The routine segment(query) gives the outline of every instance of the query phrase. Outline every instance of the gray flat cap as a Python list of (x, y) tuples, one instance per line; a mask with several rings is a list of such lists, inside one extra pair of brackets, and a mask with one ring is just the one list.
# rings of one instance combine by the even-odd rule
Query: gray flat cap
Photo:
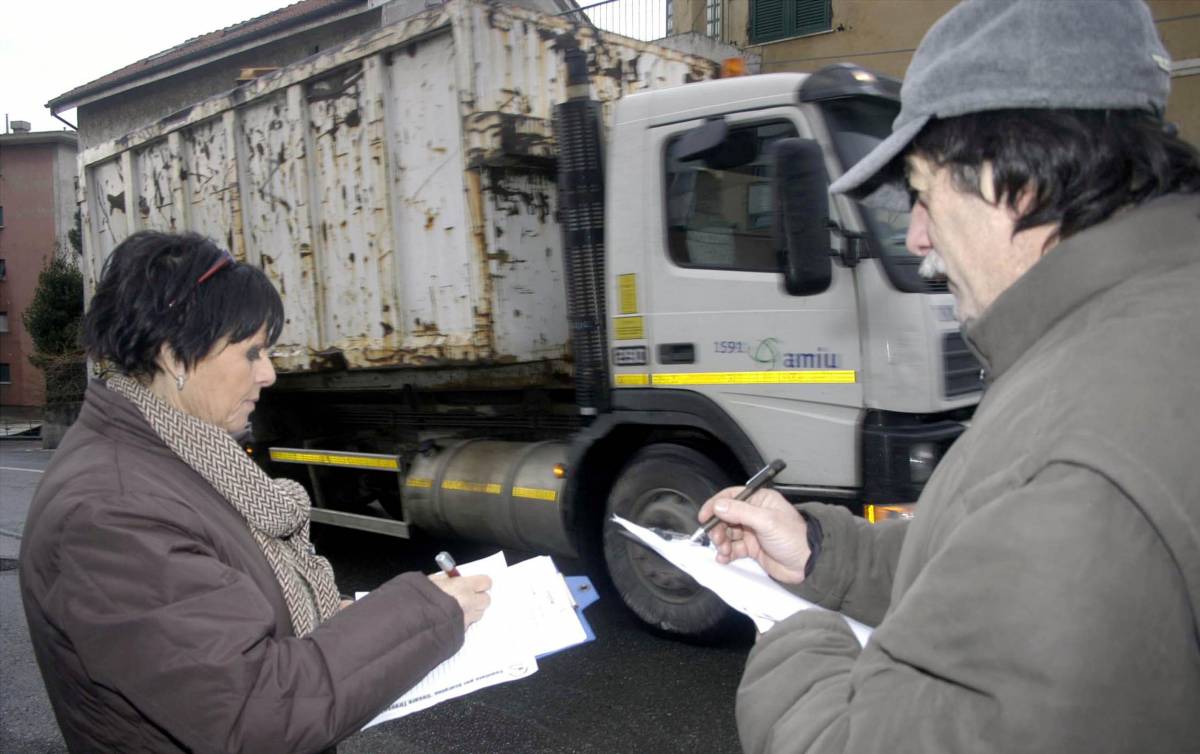
[[(1158, 37), (1150, 12), (1143, 0), (966, 0), (952, 9), (929, 29), (914, 55), (901, 88), (901, 110), (893, 125), (893, 133), (831, 186), (831, 191), (861, 197), (875, 189), (874, 177), (907, 147), (931, 118), (946, 118), (975, 112), (1013, 108), (1080, 109), (1143, 109), (1162, 113), (1169, 93), (1170, 60)], [(880, 204), (895, 204), (894, 188), (883, 187)]]

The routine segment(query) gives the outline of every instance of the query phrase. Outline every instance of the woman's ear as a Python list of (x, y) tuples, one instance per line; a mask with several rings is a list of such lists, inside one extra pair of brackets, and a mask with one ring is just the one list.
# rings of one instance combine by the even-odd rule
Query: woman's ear
[(176, 354), (169, 344), (164, 342), (160, 347), (158, 356), (156, 360), (158, 364), (176, 383), (176, 384), (181, 391), (183, 384), (186, 380), (187, 372), (186, 364), (178, 358)]

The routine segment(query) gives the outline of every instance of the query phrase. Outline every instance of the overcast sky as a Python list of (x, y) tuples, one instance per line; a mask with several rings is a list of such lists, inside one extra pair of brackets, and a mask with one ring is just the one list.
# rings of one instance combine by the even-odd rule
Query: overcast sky
[[(44, 106), (47, 101), (78, 86), (196, 36), (238, 23), (288, 5), (290, 0), (17, 0), (5, 3), (0, 25), (0, 111), (11, 120), (29, 120), (33, 130), (61, 130), (65, 128)], [(61, 114), (77, 126), (74, 109)]]

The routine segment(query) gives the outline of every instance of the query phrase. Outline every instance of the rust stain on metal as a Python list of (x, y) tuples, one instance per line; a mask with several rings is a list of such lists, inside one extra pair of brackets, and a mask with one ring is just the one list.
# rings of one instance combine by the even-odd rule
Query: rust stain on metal
[(513, 178), (524, 177), (519, 173), (511, 172), (503, 168), (493, 168), (488, 171), (489, 184), (487, 190), (495, 207), (509, 216), (514, 216), (522, 213), (535, 215), (542, 224), (549, 219), (551, 211), (549, 194), (547, 190), (522, 189), (513, 185)]
[(494, 110), (474, 113), (467, 117), (464, 124), (468, 139), (468, 162), (473, 166), (501, 166), (509, 164), (527, 169), (540, 166), (548, 170), (553, 169), (557, 159), (552, 124), (548, 119), (534, 117), (521, 113), (512, 113)]
[(347, 368), (347, 359), (345, 353), (340, 349), (327, 349), (313, 354), (311, 364), (314, 369), (321, 370), (341, 370)]
[(482, 282), (482, 289), (473, 310), (475, 321), (475, 345), (490, 352), (494, 351), (494, 324), (491, 306), (494, 295), (494, 287), (491, 277), (487, 274), (488, 251), (486, 229), (486, 219), (483, 200), (482, 179), (479, 170), (466, 170), (465, 175), (467, 186), (467, 199), (471, 228), (471, 233), (478, 262), (483, 273), (480, 277)]
[(436, 322), (430, 322), (424, 321), (419, 318), (414, 318), (413, 335), (424, 336), (442, 335)]

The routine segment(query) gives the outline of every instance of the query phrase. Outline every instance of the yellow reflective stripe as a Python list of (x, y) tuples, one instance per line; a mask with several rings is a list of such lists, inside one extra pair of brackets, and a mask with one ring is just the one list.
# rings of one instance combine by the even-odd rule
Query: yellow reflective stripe
[(631, 340), (644, 339), (644, 323), (643, 316), (633, 316), (615, 317), (613, 321), (614, 338), (617, 340)]
[(655, 385), (668, 385), (673, 386), (686, 385), (737, 384), (836, 384), (856, 382), (856, 370), (799, 370), (794, 371), (744, 372), (721, 372), (658, 374), (651, 375), (651, 383)]
[(517, 497), (551, 501), (555, 501), (557, 496), (555, 490), (548, 489), (521, 487), (514, 487), (512, 491), (513, 496)]
[(396, 458), (385, 458), (347, 454), (340, 454), (299, 451), (290, 451), (271, 449), (269, 453), (271, 460), (279, 462), (323, 465), (370, 469), (398, 470), (398, 462)]
[(409, 487), (427, 489), (432, 488), (432, 479), (428, 478), (423, 478), (411, 477), (406, 480), (405, 485)]
[(500, 494), (502, 488), (500, 484), (496, 483), (486, 483), (472, 482), (460, 480), (444, 480), (441, 485), (443, 489), (456, 491), (473, 492), (481, 492), (491, 494)]
[(637, 275), (633, 273), (622, 274), (617, 276), (618, 286), (618, 306), (620, 313), (625, 315), (637, 313)]
[(646, 374), (617, 374), (615, 377), (615, 384), (618, 386), (646, 386), (650, 384), (650, 377)]
[(857, 382), (856, 370), (798, 370), (796, 371), (739, 372), (659, 373), (651, 375), (643, 374), (618, 374), (614, 376), (614, 382), (617, 387), (703, 385), (740, 384), (848, 384)]

